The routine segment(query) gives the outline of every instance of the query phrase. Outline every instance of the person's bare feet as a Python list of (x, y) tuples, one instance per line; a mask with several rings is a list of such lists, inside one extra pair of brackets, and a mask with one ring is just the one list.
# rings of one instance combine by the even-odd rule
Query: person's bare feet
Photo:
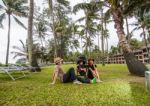
[(104, 82), (102, 80), (98, 79), (97, 78), (97, 83), (99, 83)]

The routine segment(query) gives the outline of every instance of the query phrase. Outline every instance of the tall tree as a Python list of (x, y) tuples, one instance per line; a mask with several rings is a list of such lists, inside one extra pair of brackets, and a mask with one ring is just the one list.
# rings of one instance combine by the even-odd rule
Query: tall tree
[(32, 58), (33, 54), (33, 21), (34, 7), (34, 0), (30, 0), (30, 2), (29, 6), (30, 4), (29, 9), (28, 23), (28, 41), (27, 39), (28, 43), (28, 51), (29, 59), (29, 63), (32, 67), (32, 63), (33, 59), (32, 61), (33, 57)]
[(55, 46), (54, 51), (54, 58), (57, 57), (57, 47), (56, 34), (54, 30), (55, 28), (54, 29), (54, 24), (55, 22), (54, 17), (53, 4), (53, 0), (48, 0), (49, 7), (50, 11), (49, 9), (52, 21), (52, 30), (54, 38), (55, 43), (54, 48)]
[(28, 21), (28, 40), (27, 38), (28, 46), (28, 50), (29, 64), (34, 67), (35, 67), (35, 70), (30, 69), (32, 70), (30, 71), (41, 71), (40, 67), (39, 67), (37, 62), (37, 58), (35, 54), (35, 51), (33, 49), (33, 21), (34, 7), (34, 0), (30, 0), (29, 12)]
[(24, 0), (2, 0), (2, 1), (4, 5), (4, 6), (0, 4), (0, 10), (2, 13), (0, 16), (0, 23), (1, 27), (3, 27), (2, 23), (3, 21), (6, 17), (7, 14), (8, 18), (8, 27), (7, 42), (7, 46), (6, 57), (6, 61), (5, 63), (7, 67), (9, 60), (8, 62), (9, 58), (9, 54), (10, 42), (10, 38), (11, 22), (11, 18), (12, 16), (14, 20), (21, 26), (26, 29), (26, 27), (24, 25), (17, 17), (26, 17), (27, 15), (27, 10), (28, 10), (26, 6), (23, 5), (27, 2)]
[(90, 51), (90, 46), (88, 47), (89, 44), (88, 43), (89, 38), (91, 38), (95, 36), (96, 32), (96, 22), (95, 24), (94, 20), (99, 19), (98, 16), (97, 12), (97, 8), (96, 8), (94, 3), (93, 2), (89, 3), (81, 3), (74, 6), (73, 12), (75, 13), (79, 11), (80, 10), (84, 10), (84, 14), (86, 15), (77, 20), (78, 22), (79, 20), (79, 22), (84, 20), (85, 21), (85, 25), (79, 25), (82, 27), (82, 31), (80, 32), (84, 32), (85, 37), (84, 37), (86, 45), (85, 43), (85, 46), (86, 55), (88, 58), (88, 51), (89, 53), (88, 48)]
[[(119, 40), (119, 46), (122, 48), (125, 59), (129, 70), (131, 74), (142, 76), (144, 76), (146, 70), (147, 70), (146, 66), (137, 59), (132, 52), (132, 51), (127, 41), (125, 34), (123, 25), (123, 21), (124, 17), (123, 14), (128, 14), (129, 12), (129, 11), (125, 11), (126, 9), (127, 8), (130, 8), (130, 9), (131, 12), (131, 8), (134, 8), (138, 5), (137, 4), (143, 3), (143, 0), (135, 0), (137, 1), (129, 0), (106, 0), (102, 1), (98, 1), (97, 3), (99, 2), (103, 4), (103, 6), (106, 6), (111, 12), (111, 14), (115, 24), (114, 27), (115, 27), (117, 31), (116, 30)], [(128, 9), (127, 9), (128, 10), (130, 10)]]

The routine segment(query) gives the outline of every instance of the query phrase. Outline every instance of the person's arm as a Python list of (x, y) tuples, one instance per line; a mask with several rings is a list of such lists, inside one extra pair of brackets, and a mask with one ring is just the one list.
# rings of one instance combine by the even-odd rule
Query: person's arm
[(97, 78), (100, 79), (99, 76), (99, 74), (97, 68), (95, 66), (95, 70)]
[(86, 68), (81, 68), (83, 67), (79, 66), (77, 67), (79, 71), (83, 71), (86, 72)]
[(53, 80), (51, 84), (55, 84), (58, 74), (58, 69), (55, 69), (53, 75), (53, 79), (51, 80)]
[(91, 74), (95, 77), (97, 77), (95, 71), (91, 68), (88, 69), (93, 73)]
[(80, 68), (80, 70), (86, 72), (86, 68)]

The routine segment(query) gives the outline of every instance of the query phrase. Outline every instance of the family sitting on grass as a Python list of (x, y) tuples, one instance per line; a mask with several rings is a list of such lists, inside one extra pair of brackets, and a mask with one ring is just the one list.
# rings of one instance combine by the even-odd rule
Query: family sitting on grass
[(103, 82), (100, 79), (99, 74), (97, 70), (96, 65), (94, 63), (94, 59), (88, 59), (88, 63), (86, 66), (86, 61), (82, 60), (84, 59), (79, 59), (77, 63), (77, 76), (75, 73), (75, 69), (73, 67), (69, 68), (69, 70), (65, 73), (63, 70), (61, 64), (62, 66), (63, 59), (62, 59), (58, 57), (59, 58), (55, 58), (54, 60), (55, 66), (53, 75), (52, 80), (53, 80), (51, 84), (55, 84), (57, 78), (59, 78), (60, 79), (62, 83), (66, 83), (73, 82), (75, 84), (90, 83), (96, 83)]

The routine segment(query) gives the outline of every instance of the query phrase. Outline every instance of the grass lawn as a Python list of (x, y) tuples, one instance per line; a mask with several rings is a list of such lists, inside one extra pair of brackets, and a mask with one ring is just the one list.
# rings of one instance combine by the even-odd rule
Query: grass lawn
[[(58, 81), (55, 85), (49, 85), (49, 84), (51, 80), (53, 70), (53, 66), (48, 67), (43, 69), (42, 72), (38, 73), (31, 73), (25, 78), (14, 81), (13, 81), (5, 74), (0, 74), (0, 106), (113, 106), (150, 106), (150, 92), (146, 92), (144, 86), (144, 79), (143, 77), (139, 77), (131, 76), (127, 70), (127, 69), (126, 65), (117, 65), (111, 64), (113, 65), (105, 65), (107, 66), (103, 67), (100, 65), (98, 65), (98, 69), (100, 72), (101, 79), (103, 80), (103, 83), (93, 84), (89, 84), (75, 85), (71, 83), (67, 84), (63, 84)], [(70, 67), (76, 65), (64, 65), (64, 70), (66, 70)]]

